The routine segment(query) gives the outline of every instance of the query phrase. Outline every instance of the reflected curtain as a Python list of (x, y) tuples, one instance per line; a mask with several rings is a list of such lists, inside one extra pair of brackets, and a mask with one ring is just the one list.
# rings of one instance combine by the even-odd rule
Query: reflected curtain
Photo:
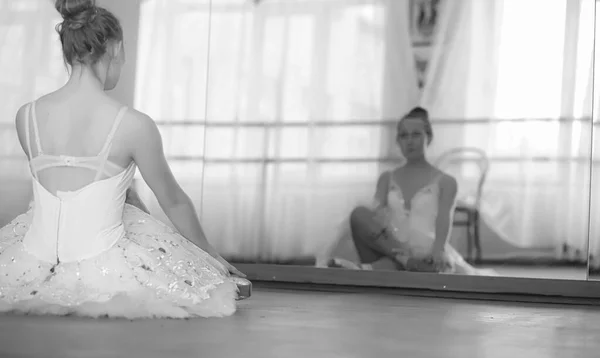
[(166, 150), (179, 178), (196, 203), (202, 203), (202, 220), (211, 239), (224, 255), (241, 260), (282, 261), (318, 255), (338, 240), (340, 228), (354, 205), (371, 197), (380, 168), (380, 157), (387, 154), (390, 120), (399, 116), (418, 103), (419, 94), (408, 30), (408, 2), (395, 0), (301, 1), (264, 1), (257, 5), (249, 1), (190, 1), (156, 0), (143, 2), (142, 12), (136, 98), (137, 107), (154, 117), (163, 132)]
[[(439, 152), (452, 147), (476, 147), (484, 150), (490, 159), (491, 169), (485, 186), (482, 213), (496, 240), (502, 240), (517, 249), (552, 249), (557, 257), (574, 260), (586, 260), (588, 230), (592, 99), (592, 60), (594, 40), (594, 0), (532, 0), (510, 1), (451, 0), (443, 3), (437, 37), (421, 103), (429, 109), (437, 122), (436, 127), (440, 133), (448, 134)], [(457, 168), (467, 182), (472, 179), (464, 169)]]
[[(156, 119), (163, 133), (166, 151), (175, 173), (199, 208), (209, 235), (224, 254), (244, 259), (280, 260), (317, 254), (336, 241), (341, 224), (353, 206), (371, 197), (377, 175), (383, 168), (381, 157), (398, 156), (393, 144), (393, 121), (420, 101), (409, 29), (408, 1), (387, 0), (301, 1), (264, 1), (258, 5), (243, 0), (145, 0), (142, 5), (136, 80), (136, 106)], [(592, 103), (591, 58), (593, 1), (541, 0), (507, 1), (454, 0), (442, 2), (439, 27), (421, 103), (431, 111), (437, 136), (431, 151), (432, 158), (457, 145), (484, 148), (493, 163), (484, 198), (484, 217), (499, 239), (519, 248), (553, 247), (559, 257), (580, 258), (586, 250), (589, 173), (590, 121)], [(14, 117), (18, 106), (60, 86), (67, 79), (55, 33), (49, 30), (60, 20), (50, 0), (10, 0), (0, 2), (0, 224), (4, 224), (25, 208), (31, 192), (27, 167), (14, 130)], [(592, 219), (591, 253), (599, 253), (599, 223)], [(154, 213), (162, 215), (147, 187), (140, 186)], [(532, 18), (541, 8), (545, 15)]]
[(0, 226), (7, 224), (17, 215), (25, 211), (31, 196), (31, 185), (26, 158), (19, 144), (15, 129), (15, 116), (20, 106), (44, 94), (56, 89), (66, 81), (67, 73), (63, 64), (58, 37), (52, 29), (61, 20), (51, 1), (43, 0), (0, 0)]
[(586, 106), (592, 104), (593, 106), (593, 133), (592, 140), (594, 144), (592, 148), (593, 161), (591, 181), (591, 206), (589, 242), (590, 262), (589, 260), (590, 271), (596, 275), (600, 272), (600, 220), (597, 219), (600, 217), (600, 167), (598, 164), (598, 158), (600, 158), (600, 146), (596, 144), (598, 139), (600, 124), (600, 96), (598, 96), (600, 89), (600, 79), (598, 75), (600, 72), (600, 17), (600, 7), (596, 1), (596, 9), (595, 46), (595, 54), (593, 66), (591, 70), (593, 78), (593, 82), (591, 86), (593, 87), (592, 97), (587, 101)]

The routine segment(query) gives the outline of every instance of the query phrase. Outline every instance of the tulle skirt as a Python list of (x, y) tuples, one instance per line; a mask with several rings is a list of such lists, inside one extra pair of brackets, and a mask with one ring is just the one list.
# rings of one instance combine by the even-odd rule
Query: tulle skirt
[(55, 264), (41, 261), (26, 251), (23, 245), (23, 238), (28, 229), (32, 216), (30, 211), (19, 216), (0, 230), (0, 312), (60, 315), (73, 315), (90, 317), (157, 318), (220, 317), (232, 315), (236, 309), (237, 286), (230, 277), (224, 275), (222, 265), (209, 255), (164, 224), (133, 206), (126, 205), (123, 216), (126, 233), (115, 245), (94, 257), (80, 261)]

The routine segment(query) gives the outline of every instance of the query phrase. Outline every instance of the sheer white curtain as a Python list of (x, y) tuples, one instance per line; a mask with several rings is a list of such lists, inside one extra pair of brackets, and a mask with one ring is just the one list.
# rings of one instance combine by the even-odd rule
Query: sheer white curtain
[(445, 145), (477, 147), (485, 150), (491, 160), (491, 171), (485, 187), (483, 213), (487, 224), (505, 241), (519, 248), (554, 248), (558, 257), (585, 260), (587, 248), (591, 134), (591, 75), (594, 33), (594, 0), (497, 0), (491, 1), (469, 0), (453, 0), (444, 2), (436, 48), (422, 100), (423, 105), (431, 110), (433, 117), (439, 121), (438, 128), (442, 134), (447, 126), (443, 122), (458, 119), (466, 120), (462, 128), (451, 132)]
[[(198, 206), (203, 206), (203, 220), (220, 250), (240, 258), (273, 260), (314, 254), (335, 240), (340, 224), (353, 205), (371, 196), (380, 165), (378, 159), (393, 146), (393, 121), (419, 101), (413, 55), (408, 34), (408, 1), (386, 0), (286, 1), (266, 0), (256, 7), (251, 1), (233, 0), (214, 1), (202, 0), (144, 0), (137, 58), (136, 105), (157, 119), (165, 137), (165, 146), (176, 173)], [(437, 120), (433, 156), (455, 146), (483, 147), (494, 161), (485, 196), (484, 213), (489, 225), (505, 240), (518, 247), (556, 247), (559, 256), (578, 257), (586, 249), (589, 164), (591, 104), (598, 99), (591, 96), (593, 0), (508, 0), (500, 1), (455, 0), (443, 2), (438, 40), (422, 100)], [(67, 79), (56, 34), (51, 29), (60, 20), (50, 0), (0, 0), (0, 224), (5, 224), (28, 205), (30, 185), (25, 158), (18, 144), (13, 122), (18, 106), (60, 86)], [(597, 208), (593, 210), (591, 253), (599, 256), (600, 233)], [(454, 120), (470, 120), (464, 125)]]
[(5, 0), (0, 2), (0, 227), (9, 222), (17, 215), (26, 210), (31, 194), (31, 184), (25, 157), (18, 142), (14, 124), (16, 113), (20, 106), (54, 89), (63, 84), (67, 76), (63, 62), (57, 35), (52, 29), (61, 19), (50, 0)]
[[(395, 0), (295, 1), (264, 1), (257, 5), (250, 1), (215, 1), (211, 2), (157, 0), (144, 2), (142, 10), (138, 72), (137, 105), (156, 119), (164, 131), (167, 149), (180, 177), (196, 203), (202, 203), (202, 219), (217, 248), (226, 255), (240, 259), (272, 261), (314, 256), (337, 239), (341, 223), (356, 203), (371, 196), (379, 170), (379, 158), (389, 136), (385, 121), (399, 116), (418, 102), (418, 88), (408, 33), (408, 2)], [(210, 8), (210, 43), (208, 30)]]

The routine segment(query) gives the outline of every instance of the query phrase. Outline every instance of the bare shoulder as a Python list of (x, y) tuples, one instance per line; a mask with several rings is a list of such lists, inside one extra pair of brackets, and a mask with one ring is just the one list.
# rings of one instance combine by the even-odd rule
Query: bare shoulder
[(389, 171), (387, 170), (380, 174), (378, 181), (378, 183), (386, 183), (390, 178), (392, 174), (392, 171)]
[(144, 113), (134, 109), (129, 108), (125, 114), (124, 118), (129, 125), (128, 125), (131, 129), (140, 130), (146, 130), (151, 127), (155, 127), (155, 124), (151, 117)]
[(387, 170), (380, 174), (377, 184), (378, 188), (384, 189), (387, 190), (395, 175), (402, 175), (398, 172), (402, 169), (398, 168), (394, 168), (396, 169)]
[(29, 103), (22, 105), (18, 110), (16, 115), (15, 122), (16, 125), (18, 130), (24, 128), (25, 121), (27, 117), (27, 110), (30, 103)]
[(440, 170), (438, 170), (440, 175), (440, 179), (439, 183), (440, 187), (443, 191), (448, 191), (446, 192), (454, 193), (457, 191), (458, 185), (456, 178), (454, 178), (454, 176), (448, 174)]
[(17, 133), (18, 139), (23, 150), (29, 158), (30, 154), (28, 151), (26, 140), (26, 134), (25, 132), (27, 117), (29, 103), (28, 103), (21, 106), (18, 110), (15, 119), (15, 125)]
[(160, 133), (156, 124), (152, 118), (146, 114), (134, 109), (129, 109), (125, 114), (123, 120), (123, 130), (126, 134), (128, 139), (136, 142), (143, 141), (155, 142), (160, 139)]

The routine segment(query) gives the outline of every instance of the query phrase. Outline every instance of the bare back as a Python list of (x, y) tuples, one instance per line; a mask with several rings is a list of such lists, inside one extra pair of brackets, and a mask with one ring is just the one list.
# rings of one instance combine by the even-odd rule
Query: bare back
[[(130, 151), (122, 137), (119, 127), (124, 115), (124, 107), (106, 95), (98, 94), (72, 94), (62, 89), (43, 97), (29, 105), (22, 107), (17, 116), (17, 131), (22, 148), (31, 161), (37, 158), (43, 163), (32, 169), (32, 173), (49, 192), (55, 194), (59, 191), (75, 191), (97, 180), (101, 180), (118, 174), (132, 163)], [(51, 165), (64, 159), (64, 165)]]

